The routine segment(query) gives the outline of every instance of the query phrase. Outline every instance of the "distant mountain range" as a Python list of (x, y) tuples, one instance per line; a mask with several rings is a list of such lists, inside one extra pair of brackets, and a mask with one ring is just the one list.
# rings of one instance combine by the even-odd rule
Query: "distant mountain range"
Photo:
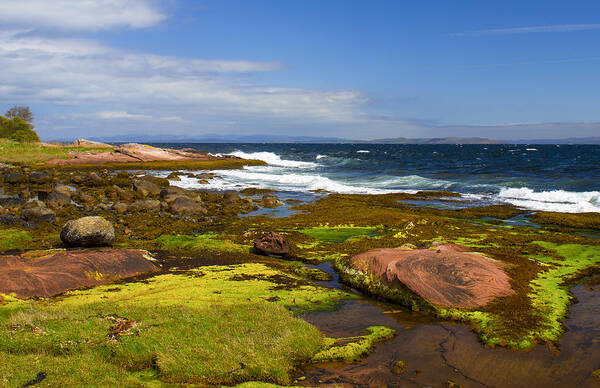
[[(162, 135), (150, 135), (130, 134), (124, 135), (101, 137), (91, 137), (90, 140), (112, 143), (136, 142), (145, 143), (314, 143), (337, 144), (600, 144), (600, 137), (592, 137), (553, 139), (531, 139), (509, 140), (498, 140), (476, 137), (408, 138), (403, 137), (368, 140), (357, 140), (329, 137), (293, 136), (259, 134), (253, 135), (227, 135), (209, 134), (194, 136)], [(64, 142), (69, 139), (59, 139)]]

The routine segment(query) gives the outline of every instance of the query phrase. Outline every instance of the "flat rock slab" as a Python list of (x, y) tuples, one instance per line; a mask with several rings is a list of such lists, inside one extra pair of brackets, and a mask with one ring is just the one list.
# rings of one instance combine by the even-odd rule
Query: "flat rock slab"
[(204, 161), (235, 158), (236, 157), (221, 157), (213, 156), (205, 152), (192, 149), (176, 149), (160, 148), (142, 144), (132, 143), (128, 143), (120, 146), (109, 152), (68, 152), (69, 159), (54, 159), (47, 162), (47, 164), (62, 165), (85, 164), (119, 163), (136, 162), (169, 161)]
[(376, 277), (385, 284), (391, 287), (406, 287), (422, 298), (434, 304), (448, 307), (471, 308), (485, 305), (496, 297), (507, 296), (514, 292), (510, 285), (508, 276), (501, 268), (498, 262), (478, 253), (468, 252), (468, 248), (453, 244), (444, 244), (432, 249), (425, 249), (405, 250), (390, 248), (374, 249), (350, 258), (350, 263), (353, 268)]
[(138, 250), (102, 248), (104, 249), (82, 249), (56, 252), (40, 257), (35, 257), (30, 254), (5, 256), (0, 256), (0, 293), (7, 294), (13, 293), (22, 298), (31, 297), (48, 297), (82, 287), (89, 287), (109, 283), (116, 280), (159, 270), (154, 264), (145, 257), (145, 253)]

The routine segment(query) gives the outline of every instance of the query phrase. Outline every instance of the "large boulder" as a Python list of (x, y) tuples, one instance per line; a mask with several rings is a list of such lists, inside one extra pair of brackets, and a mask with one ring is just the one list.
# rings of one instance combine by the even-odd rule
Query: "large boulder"
[(128, 206), (127, 210), (135, 212), (136, 211), (147, 211), (156, 212), (160, 210), (161, 208), (161, 202), (157, 200), (140, 200), (128, 205)]
[(150, 195), (157, 195), (161, 193), (161, 188), (156, 184), (144, 179), (140, 179), (133, 182), (133, 185), (135, 189), (142, 197), (146, 197)]
[(264, 255), (280, 255), (284, 256), (288, 254), (290, 249), (289, 243), (286, 238), (282, 235), (278, 233), (274, 232), (268, 232), (264, 234), (254, 242), (254, 248), (257, 253)]
[(115, 238), (115, 232), (111, 223), (103, 218), (95, 216), (90, 216), (68, 221), (64, 226), (61, 232), (60, 237), (64, 244), (74, 247), (82, 247), (103, 246), (112, 245)]
[[(507, 274), (502, 269), (498, 262), (478, 253), (470, 252), (467, 247), (451, 244), (445, 244), (429, 249), (420, 249), (408, 250), (389, 248), (374, 249), (355, 256), (348, 261), (355, 273), (349, 277), (352, 284), (352, 276), (362, 275), (378, 281), (390, 288), (400, 290), (408, 290), (431, 304), (448, 307), (471, 308), (485, 305), (495, 298), (509, 295), (513, 293)], [(349, 279), (348, 274), (344, 278)]]
[(107, 248), (100, 249), (84, 249), (64, 251), (49, 251), (45, 255), (41, 252), (36, 252), (34, 257), (29, 254), (9, 256), (0, 256), (0, 293), (5, 294), (13, 293), (20, 297), (48, 297), (82, 287), (90, 287), (111, 282), (118, 279), (130, 277), (144, 273), (160, 270), (149, 260), (146, 252), (128, 249), (122, 250)]
[(176, 214), (181, 215), (203, 215), (207, 213), (207, 210), (203, 207), (201, 203), (192, 199), (185, 197), (178, 197), (172, 202), (171, 207), (171, 211)]

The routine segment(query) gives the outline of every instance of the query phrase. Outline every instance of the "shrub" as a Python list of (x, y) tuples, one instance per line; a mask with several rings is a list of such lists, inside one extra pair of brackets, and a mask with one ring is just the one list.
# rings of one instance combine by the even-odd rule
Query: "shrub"
[(0, 138), (7, 138), (19, 142), (29, 142), (40, 141), (39, 137), (36, 132), (32, 129), (31, 125), (18, 116), (16, 116), (11, 119), (5, 118), (7, 117), (0, 116)]

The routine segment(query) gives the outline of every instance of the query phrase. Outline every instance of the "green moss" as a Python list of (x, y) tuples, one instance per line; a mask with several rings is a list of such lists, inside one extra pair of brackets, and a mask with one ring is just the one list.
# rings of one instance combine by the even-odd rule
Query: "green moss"
[(68, 153), (72, 151), (83, 152), (107, 152), (113, 150), (110, 148), (99, 148), (79, 147), (40, 143), (22, 143), (5, 140), (0, 140), (0, 162), (23, 165), (29, 165), (46, 161), (52, 159), (68, 159)]
[(377, 231), (378, 227), (360, 227), (349, 225), (341, 225), (337, 226), (322, 226), (303, 229), (299, 229), (298, 231), (320, 241), (320, 243), (336, 243), (343, 242), (351, 238), (361, 236), (372, 234)]
[(0, 251), (13, 250), (22, 250), (26, 249), (33, 240), (31, 234), (27, 231), (20, 230), (16, 229), (0, 229)]
[[(68, 292), (57, 299), (35, 302), (24, 301), (8, 297), (0, 307), (0, 353), (12, 356), (0, 375), (9, 381), (21, 381), (23, 374), (10, 371), (35, 354), (40, 356), (39, 369), (52, 371), (53, 385), (86, 385), (88, 377), (73, 360), (91, 358), (100, 360), (89, 365), (98, 365), (98, 373), (104, 373), (108, 385), (134, 385), (144, 377), (155, 383), (233, 384), (250, 380), (270, 381), (280, 384), (289, 384), (296, 364), (309, 359), (323, 347), (323, 336), (316, 328), (301, 320), (293, 317), (293, 313), (335, 307), (340, 299), (353, 297), (345, 292), (315, 286), (301, 278), (274, 269), (262, 264), (243, 264), (227, 266), (208, 266), (190, 270), (178, 270), (141, 281)], [(121, 319), (132, 324), (116, 339), (107, 335)]]
[(231, 253), (249, 253), (251, 248), (250, 246), (238, 244), (228, 240), (218, 238), (217, 234), (211, 233), (204, 234), (195, 236), (191, 235), (163, 235), (157, 238), (155, 242), (158, 248), (164, 250), (177, 250), (200, 251), (233, 252)]
[(355, 361), (369, 353), (376, 344), (391, 338), (396, 334), (394, 330), (384, 326), (372, 326), (365, 329), (368, 334), (362, 336), (339, 338), (327, 338), (326, 341), (327, 348), (313, 356), (313, 362), (342, 360), (348, 362)]

